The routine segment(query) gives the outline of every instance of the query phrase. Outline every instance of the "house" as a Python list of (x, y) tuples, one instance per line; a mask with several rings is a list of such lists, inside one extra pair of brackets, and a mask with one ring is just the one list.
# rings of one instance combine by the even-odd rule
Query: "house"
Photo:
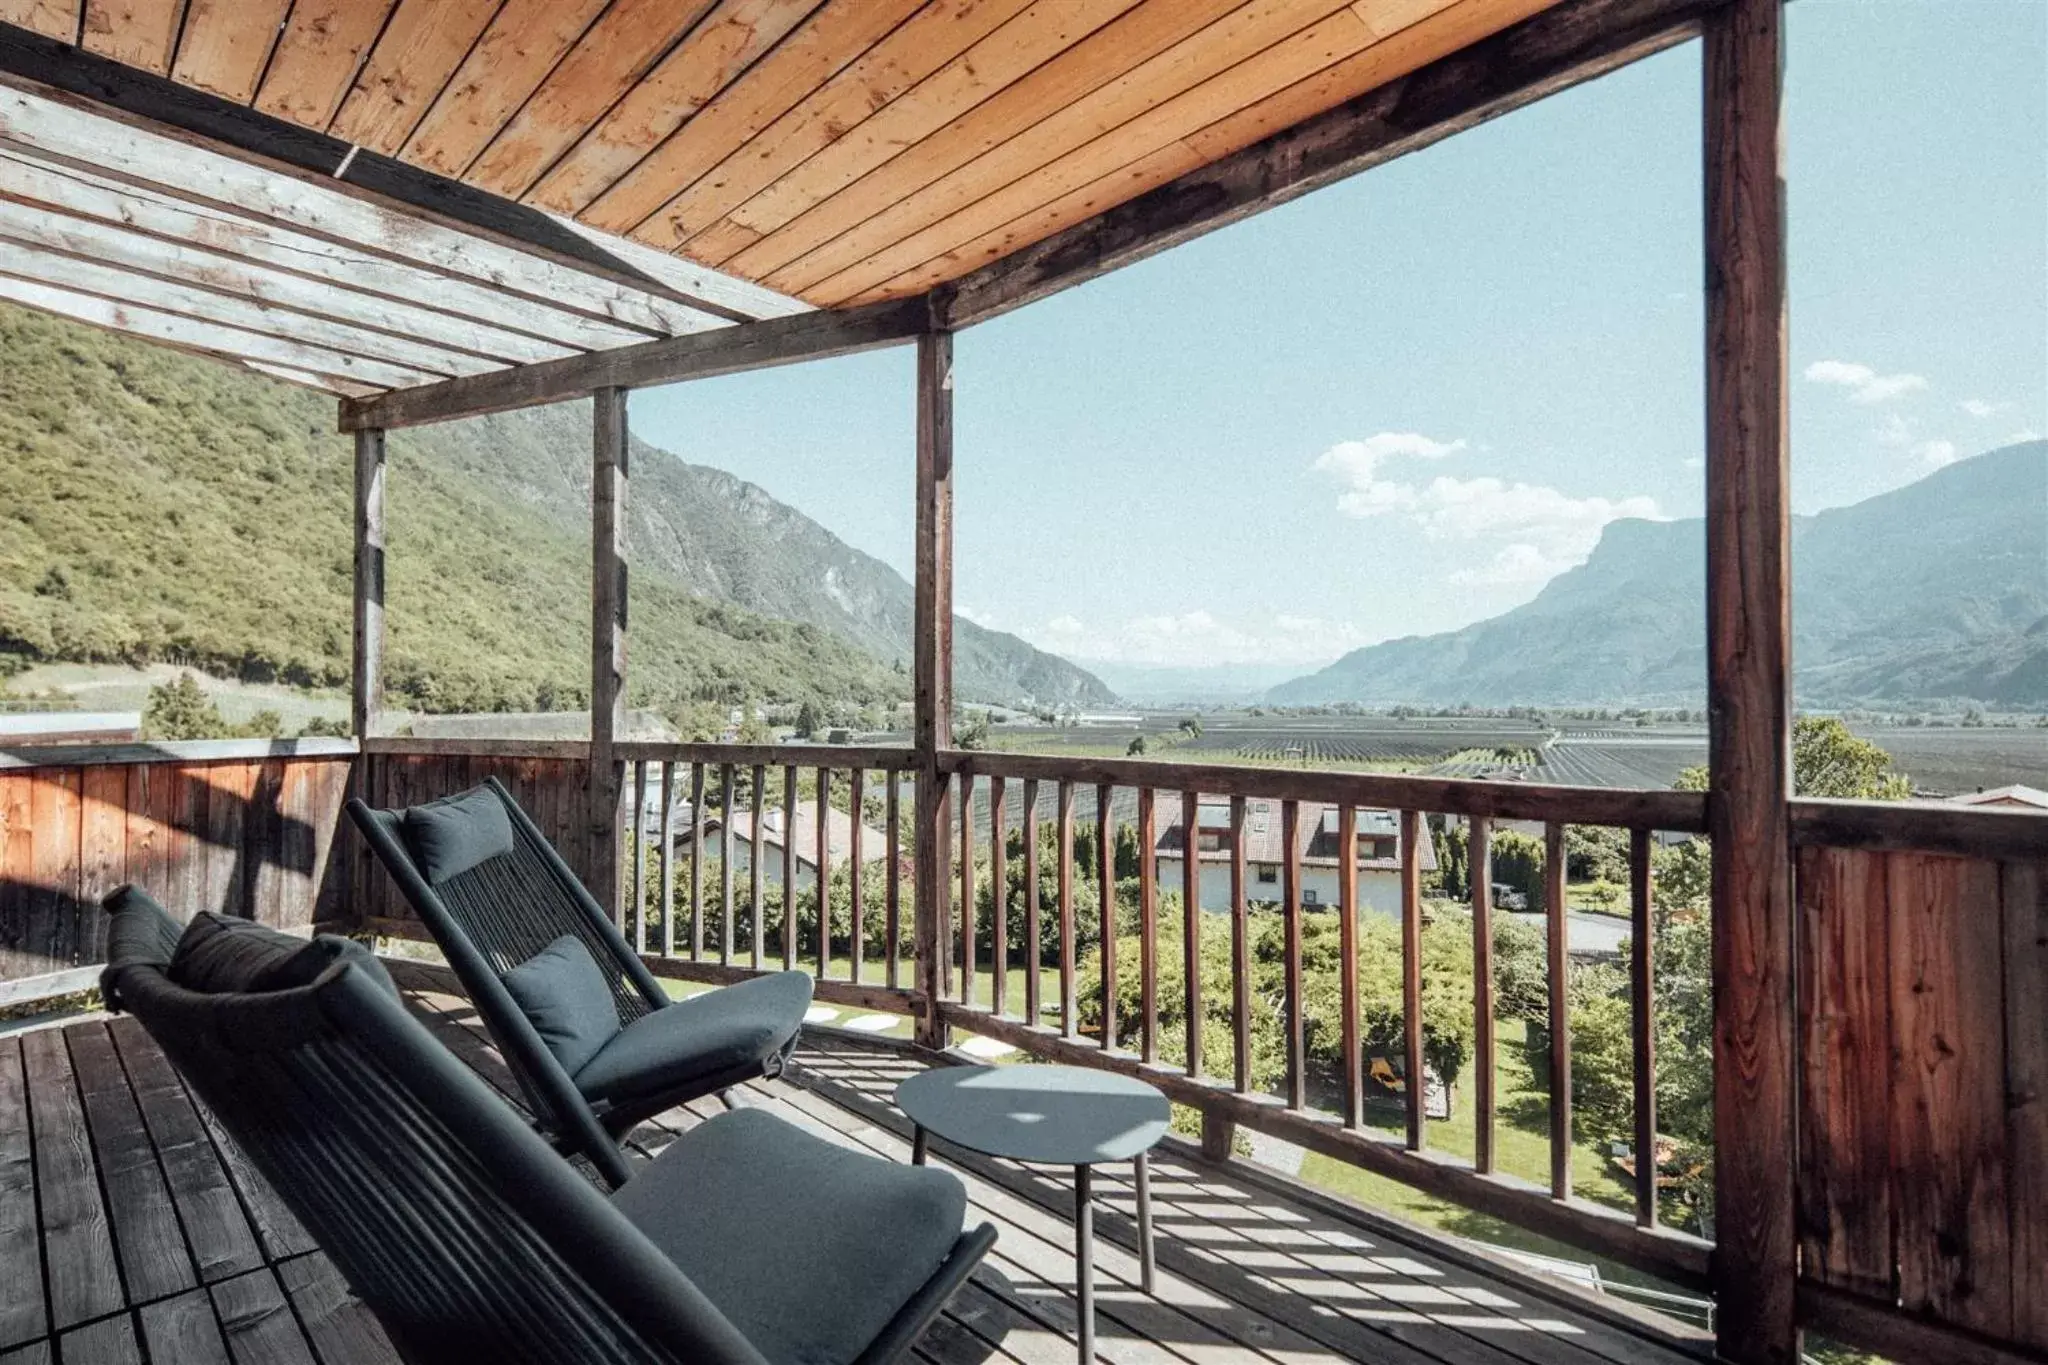
[[(1361, 808), (1356, 813), (1355, 845), (1351, 855), (1360, 907), (1397, 916), (1401, 905), (1401, 856), (1398, 820), (1392, 811)], [(1295, 836), (1301, 871), (1300, 902), (1306, 908), (1334, 908), (1340, 903), (1343, 858), (1339, 807), (1300, 801)], [(1244, 821), (1245, 890), (1249, 904), (1278, 905), (1282, 900), (1286, 844), (1281, 800), (1248, 798)], [(1213, 910), (1231, 905), (1232, 807), (1228, 798), (1203, 795), (1197, 801), (1196, 834), (1200, 904)], [(1173, 817), (1158, 833), (1155, 851), (1158, 882), (1163, 890), (1176, 891), (1183, 886), (1185, 835), (1179, 811), (1170, 807)], [(1437, 868), (1433, 842), (1423, 841), (1417, 851), (1420, 869), (1431, 872)]]
[(142, 716), (137, 712), (94, 712), (51, 711), (0, 714), (0, 744), (26, 746), (69, 744), (105, 744), (130, 743), (139, 740)]
[(1963, 794), (1951, 798), (1952, 803), (1972, 806), (2011, 809), (2048, 810), (2048, 792), (2021, 783)]
[[(769, 808), (762, 812), (760, 840), (767, 855), (763, 872), (766, 885), (781, 885), (785, 839), (793, 839), (798, 876), (816, 876), (817, 829), (816, 801), (800, 801), (787, 824), (781, 808)], [(853, 855), (854, 819), (846, 812), (830, 807), (826, 817), (827, 857), (831, 869), (847, 866)], [(754, 833), (752, 812), (742, 809), (731, 813), (732, 860), (735, 874), (747, 874), (751, 867)], [(864, 867), (881, 862), (887, 857), (887, 841), (884, 833), (862, 823), (860, 859)], [(722, 846), (723, 814), (707, 810), (704, 821), (705, 857), (714, 856)], [(679, 813), (674, 843), (677, 855), (688, 856), (694, 837), (694, 826)]]

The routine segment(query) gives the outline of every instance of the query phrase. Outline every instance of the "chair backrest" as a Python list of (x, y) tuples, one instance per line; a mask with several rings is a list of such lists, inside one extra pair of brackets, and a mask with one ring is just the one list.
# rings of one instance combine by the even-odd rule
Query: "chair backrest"
[(586, 947), (608, 981), (622, 1027), (667, 1002), (666, 994), (597, 903), (501, 783), (492, 777), (482, 785), (506, 810), (512, 833), (511, 847), (434, 884), (405, 838), (405, 811), (376, 809), (352, 797), (346, 810), (445, 955), (493, 1035), (533, 1109), (551, 1129), (573, 1139), (617, 1184), (624, 1179), (623, 1164), (581, 1095), (502, 984), (501, 977), (564, 935), (573, 935)]
[(184, 989), (166, 974), (159, 930), (170, 919), (144, 894), (127, 887), (109, 897), (111, 960), (104, 977), (111, 997), (133, 1014), (374, 1311), (406, 1360), (705, 1362), (763, 1365), (762, 1357), (675, 1266), (416, 1021), (386, 984), (345, 957), (305, 987), (263, 993), (205, 994)]

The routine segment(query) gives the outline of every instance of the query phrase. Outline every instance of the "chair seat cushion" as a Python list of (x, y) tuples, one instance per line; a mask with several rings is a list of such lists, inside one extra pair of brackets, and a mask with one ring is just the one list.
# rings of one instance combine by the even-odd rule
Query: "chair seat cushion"
[(501, 979), (511, 997), (565, 1071), (573, 1075), (620, 1032), (618, 1009), (603, 975), (587, 947), (573, 935), (562, 935), (533, 957), (505, 974)]
[(514, 850), (514, 836), (510, 818), (500, 797), (489, 786), (479, 786), (461, 793), (405, 809), (402, 818), (404, 840), (426, 882), (435, 887), (491, 858)]
[(794, 1365), (841, 1365), (855, 1359), (940, 1266), (962, 1231), (966, 1191), (955, 1175), (932, 1168), (896, 1164), (828, 1142), (759, 1109), (742, 1109), (720, 1115), (682, 1134), (652, 1163), (611, 1196), (613, 1205), (655, 1243), (769, 1360)]
[(811, 1002), (811, 978), (803, 972), (788, 971), (742, 981), (652, 1010), (626, 1026), (572, 1076), (586, 1098), (616, 1102), (690, 1088), (694, 1081), (730, 1072), (761, 1068), (796, 1036)]
[(216, 994), (278, 991), (309, 985), (335, 962), (353, 962), (384, 989), (395, 995), (396, 989), (384, 967), (365, 946), (331, 935), (301, 938), (249, 920), (202, 910), (185, 927), (165, 973), (174, 983), (199, 993)]

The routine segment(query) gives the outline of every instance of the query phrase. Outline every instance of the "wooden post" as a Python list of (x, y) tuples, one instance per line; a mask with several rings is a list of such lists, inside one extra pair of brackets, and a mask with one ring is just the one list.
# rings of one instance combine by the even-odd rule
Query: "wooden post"
[(590, 778), (591, 892), (600, 905), (616, 917), (619, 912), (618, 863), (618, 821), (622, 782), (613, 750), (623, 724), (628, 600), (625, 511), (628, 480), (627, 390), (605, 387), (593, 395), (592, 572), (592, 657)]
[(949, 1030), (938, 1014), (945, 991), (949, 881), (950, 803), (939, 765), (941, 753), (952, 746), (952, 338), (949, 332), (928, 332), (918, 338), (916, 369), (916, 482), (914, 644), (914, 739), (918, 769), (914, 859), (914, 921), (915, 983), (924, 1000), (924, 1014), (917, 1027), (917, 1041), (931, 1049), (947, 1046)]
[(1790, 1365), (1800, 1354), (1795, 1305), (1793, 1022), (1793, 908), (1789, 846), (1790, 745), (1785, 245), (1780, 103), (1782, 75), (1780, 0), (1733, 0), (1704, 17), (1704, 133), (1706, 582), (1715, 1043), (1716, 1225), (1713, 1277), (1722, 1308), (1716, 1326), (1718, 1356), (1737, 1365)]
[(351, 729), (359, 742), (371, 736), (383, 706), (384, 608), (384, 500), (386, 457), (385, 433), (380, 429), (366, 429), (355, 432), (354, 573), (353, 661), (351, 695)]

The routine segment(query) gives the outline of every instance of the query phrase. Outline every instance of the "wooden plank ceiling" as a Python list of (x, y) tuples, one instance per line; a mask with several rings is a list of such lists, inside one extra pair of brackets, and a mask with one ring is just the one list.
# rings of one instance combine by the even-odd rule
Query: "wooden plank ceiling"
[(0, 19), (504, 197), (826, 308), (911, 295), (955, 278), (1469, 45), (1554, 4), (1551, 0), (553, 0), (0, 0)]

